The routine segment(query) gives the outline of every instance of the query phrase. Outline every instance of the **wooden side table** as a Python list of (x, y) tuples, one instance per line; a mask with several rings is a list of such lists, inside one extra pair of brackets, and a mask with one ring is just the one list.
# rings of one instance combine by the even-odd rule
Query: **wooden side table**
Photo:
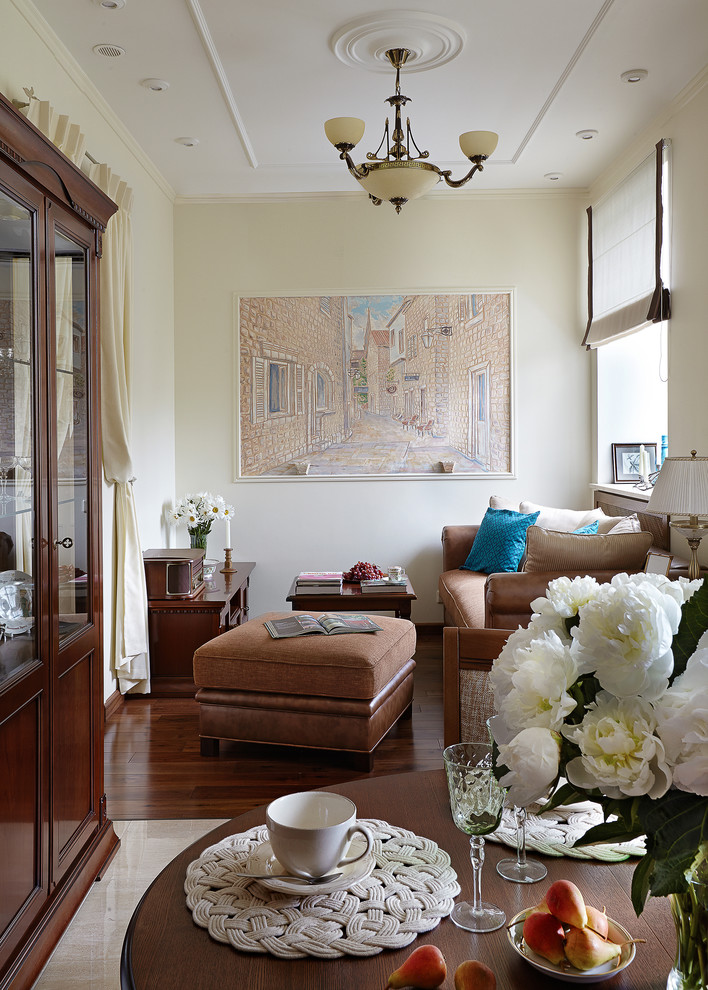
[(334, 594), (325, 594), (309, 593), (296, 590), (297, 577), (292, 584), (286, 600), (291, 603), (293, 610), (366, 613), (381, 611), (393, 611), (396, 618), (411, 619), (411, 604), (417, 597), (409, 578), (405, 592), (391, 592), (383, 588), (375, 593), (362, 593), (360, 584), (344, 582), (340, 593)]
[(197, 648), (216, 636), (248, 620), (248, 592), (250, 575), (255, 566), (255, 562), (235, 562), (235, 573), (224, 574), (217, 570), (212, 580), (205, 583), (205, 589), (193, 599), (149, 600), (148, 607), (149, 641), (151, 677), (151, 697), (193, 696), (196, 692), (192, 672), (193, 654)]

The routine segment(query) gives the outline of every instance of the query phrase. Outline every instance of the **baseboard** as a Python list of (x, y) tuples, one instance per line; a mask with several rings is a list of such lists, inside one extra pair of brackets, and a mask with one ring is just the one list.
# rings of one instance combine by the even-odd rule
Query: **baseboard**
[(104, 703), (104, 721), (106, 721), (114, 715), (121, 708), (124, 703), (124, 697), (117, 689), (108, 697)]

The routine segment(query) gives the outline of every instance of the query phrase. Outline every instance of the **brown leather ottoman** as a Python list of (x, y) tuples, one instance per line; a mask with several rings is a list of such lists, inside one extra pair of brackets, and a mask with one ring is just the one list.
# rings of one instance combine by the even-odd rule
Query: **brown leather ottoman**
[(203, 756), (218, 755), (219, 739), (265, 743), (341, 751), (352, 754), (357, 765), (371, 770), (375, 748), (399, 717), (411, 715), (416, 627), (409, 620), (374, 616), (382, 631), (329, 636), (317, 634), (279, 640), (272, 639), (263, 624), (266, 619), (299, 614), (275, 612), (259, 616), (202, 645), (194, 654), (193, 670), (199, 706), (201, 751)]

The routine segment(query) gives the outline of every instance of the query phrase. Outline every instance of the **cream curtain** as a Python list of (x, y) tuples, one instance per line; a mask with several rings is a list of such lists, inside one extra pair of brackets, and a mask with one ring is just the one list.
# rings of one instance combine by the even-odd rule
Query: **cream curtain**
[(90, 168), (89, 176), (120, 208), (109, 221), (103, 239), (103, 253), (100, 269), (101, 291), (101, 412), (104, 472), (107, 482), (114, 487), (114, 545), (115, 557), (112, 661), (121, 693), (148, 693), (150, 689), (147, 596), (133, 485), (134, 480), (130, 450), (131, 426), (130, 377), (131, 355), (133, 257), (131, 215), (133, 191), (103, 163)]

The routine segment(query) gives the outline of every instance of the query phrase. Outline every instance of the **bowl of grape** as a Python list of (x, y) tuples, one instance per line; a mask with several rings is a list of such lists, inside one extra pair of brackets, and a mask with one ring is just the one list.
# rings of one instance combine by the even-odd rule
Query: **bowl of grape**
[(376, 564), (359, 561), (347, 571), (343, 573), (343, 581), (351, 583), (358, 583), (364, 580), (370, 580), (379, 579), (384, 577), (384, 573)]

